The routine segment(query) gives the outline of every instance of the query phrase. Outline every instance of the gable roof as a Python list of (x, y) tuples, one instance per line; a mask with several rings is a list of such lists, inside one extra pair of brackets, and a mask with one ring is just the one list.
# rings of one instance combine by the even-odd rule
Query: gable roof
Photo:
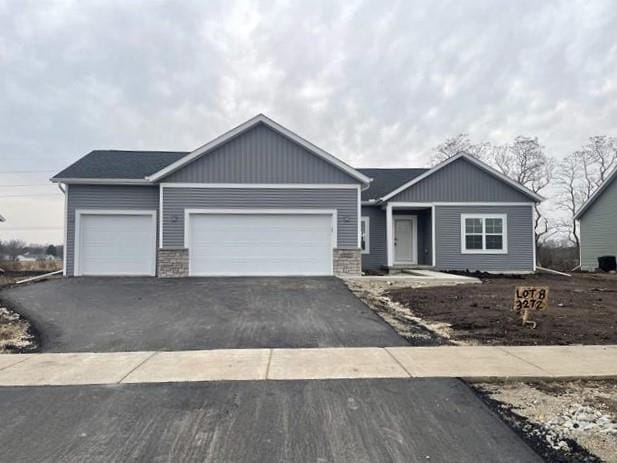
[(416, 177), (430, 169), (424, 168), (362, 168), (358, 170), (367, 176), (373, 179), (368, 189), (362, 191), (362, 201), (376, 200)]
[(369, 184), (371, 179), (334, 156), (330, 154), (262, 114), (261, 113), (191, 152), (174, 162), (147, 176), (147, 180), (151, 182), (155, 182), (174, 172), (255, 126), (259, 124), (263, 124), (300, 145), (318, 157), (333, 165), (347, 174), (365, 184)]
[(61, 182), (69, 180), (95, 180), (103, 183), (107, 180), (116, 183), (123, 181), (130, 183), (148, 183), (146, 177), (158, 171), (164, 167), (185, 156), (187, 152), (134, 151), (109, 150), (94, 150), (57, 174), (50, 180), (54, 182)]
[(464, 159), (489, 174), (500, 180), (529, 197), (535, 201), (540, 202), (544, 200), (542, 196), (532, 191), (491, 167), (487, 164), (465, 153), (460, 153), (448, 159), (447, 159), (420, 175), (412, 179), (380, 198), (381, 201), (386, 201), (405, 190), (435, 173), (458, 159)]
[(574, 219), (578, 220), (583, 216), (608, 187), (617, 177), (617, 166), (611, 173), (581, 207), (574, 216)]

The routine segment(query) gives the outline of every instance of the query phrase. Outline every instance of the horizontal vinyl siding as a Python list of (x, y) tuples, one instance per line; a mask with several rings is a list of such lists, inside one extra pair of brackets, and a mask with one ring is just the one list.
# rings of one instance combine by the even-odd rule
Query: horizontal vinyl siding
[(335, 189), (320, 189), (236, 188), (182, 188), (164, 187), (163, 192), (163, 247), (184, 247), (184, 209), (209, 208), (284, 209), (337, 209), (338, 248), (358, 249), (357, 239), (358, 233), (357, 210), (358, 190), (353, 188)]
[(161, 181), (170, 183), (305, 183), (357, 184), (358, 181), (329, 163), (265, 125), (260, 124), (216, 149), (206, 154)]
[(527, 202), (531, 199), (519, 191), (467, 161), (463, 159), (458, 159), (390, 199), (389, 202)]
[[(436, 246), (437, 268), (445, 270), (516, 271), (533, 271), (533, 249), (534, 245), (533, 226), (533, 209), (529, 206), (505, 206), (487, 207), (469, 206), (465, 207), (455, 206), (436, 206)], [(461, 254), (461, 214), (476, 214), (474, 213), (507, 214), (508, 236), (508, 254)]]
[(581, 218), (580, 223), (581, 251), (581, 265), (583, 270), (594, 271), (598, 266), (597, 257), (608, 255), (617, 256), (617, 181), (613, 181), (602, 193)]
[(386, 215), (385, 211), (379, 207), (363, 206), (361, 212), (362, 217), (369, 217), (369, 229), (370, 253), (366, 254), (362, 254), (362, 269), (377, 269), (387, 265), (386, 244)]
[[(75, 225), (75, 209), (104, 209), (127, 210), (156, 210), (158, 218), (159, 196), (159, 187), (141, 186), (116, 186), (94, 185), (70, 185), (68, 189), (67, 216), (67, 241), (66, 260), (65, 264), (68, 276), (74, 275)], [(157, 243), (158, 241), (158, 226), (157, 228)]]

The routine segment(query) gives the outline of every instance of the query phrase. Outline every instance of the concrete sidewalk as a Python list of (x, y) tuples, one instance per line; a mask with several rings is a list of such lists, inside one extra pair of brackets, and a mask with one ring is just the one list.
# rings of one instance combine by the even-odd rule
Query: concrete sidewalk
[(92, 384), (155, 383), (236, 380), (289, 380), (432, 377), (458, 377), (476, 379), (505, 378), (544, 378), (617, 377), (617, 346), (524, 346), (520, 347), (466, 346), (447, 346), (443, 347), (331, 348), (299, 349), (248, 349), (153, 352), (26, 354), (12, 354), (0, 355), (0, 386), (81, 385)]

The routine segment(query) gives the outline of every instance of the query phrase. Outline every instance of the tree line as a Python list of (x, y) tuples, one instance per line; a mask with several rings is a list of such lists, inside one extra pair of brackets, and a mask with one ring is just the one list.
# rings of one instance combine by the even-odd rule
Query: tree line
[(0, 260), (5, 259), (14, 261), (20, 255), (27, 254), (41, 256), (50, 255), (56, 257), (62, 258), (63, 254), (63, 245), (43, 244), (28, 244), (21, 240), (14, 239), (12, 240), (0, 240)]

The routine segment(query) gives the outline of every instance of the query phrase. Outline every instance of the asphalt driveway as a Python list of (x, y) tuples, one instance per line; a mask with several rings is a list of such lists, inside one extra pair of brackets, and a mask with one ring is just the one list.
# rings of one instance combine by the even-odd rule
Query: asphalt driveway
[(53, 280), (4, 290), (0, 294), (0, 298), (32, 321), (42, 337), (42, 350), (46, 352), (96, 352), (276, 347), (378, 347), (408, 345), (405, 341), (348, 290), (341, 280), (331, 277), (309, 278), (196, 278), (174, 279), (140, 278), (96, 278), (90, 277)]
[(262, 381), (251, 382), (190, 383), (107, 386), (0, 388), (0, 415), (4, 424), (0, 429), (0, 445), (3, 461), (21, 462), (72, 461), (204, 461), (233, 463), (268, 462), (452, 462), (467, 463), (490, 462), (538, 462), (542, 461), (503, 422), (481, 403), (465, 385), (456, 380), (411, 380)]

